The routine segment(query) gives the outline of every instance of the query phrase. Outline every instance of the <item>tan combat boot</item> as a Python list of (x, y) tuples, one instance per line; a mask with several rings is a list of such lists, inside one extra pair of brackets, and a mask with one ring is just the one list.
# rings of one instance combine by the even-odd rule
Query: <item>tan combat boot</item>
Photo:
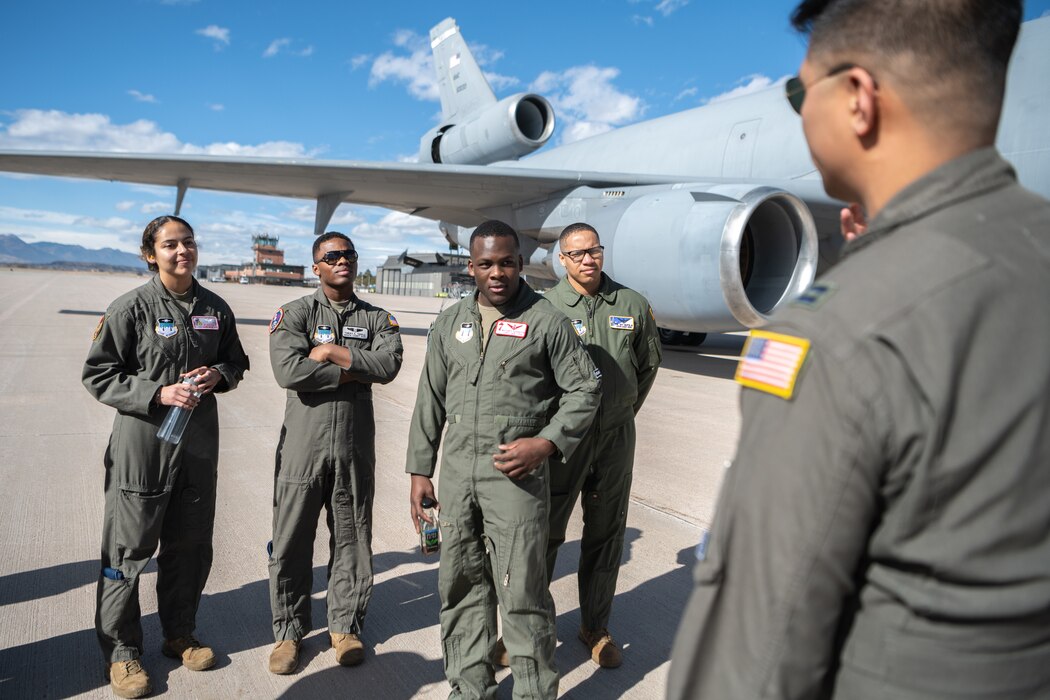
[(138, 659), (111, 663), (108, 670), (111, 690), (120, 698), (141, 698), (151, 693), (152, 689), (148, 675)]
[(211, 648), (204, 646), (194, 637), (188, 636), (164, 641), (161, 652), (167, 657), (181, 660), (183, 666), (192, 671), (201, 671), (211, 668), (216, 663), (216, 658)]
[(285, 675), (293, 673), (298, 668), (300, 642), (296, 640), (281, 640), (276, 643), (269, 657), (269, 671), (274, 674)]
[(339, 664), (345, 666), (354, 666), (360, 664), (364, 659), (365, 653), (364, 646), (357, 634), (349, 633), (330, 633), (332, 647), (335, 651), (336, 659)]
[(606, 629), (592, 631), (581, 628), (579, 632), (579, 638), (591, 651), (591, 659), (602, 668), (618, 668), (622, 662), (622, 654)]

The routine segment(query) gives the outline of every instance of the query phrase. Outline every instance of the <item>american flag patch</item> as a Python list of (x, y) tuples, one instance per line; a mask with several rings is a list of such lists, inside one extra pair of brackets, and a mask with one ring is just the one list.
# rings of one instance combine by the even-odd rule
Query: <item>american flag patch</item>
[(742, 385), (788, 399), (792, 397), (797, 377), (810, 347), (810, 341), (806, 339), (772, 332), (753, 330), (744, 348), (735, 376), (736, 381)]

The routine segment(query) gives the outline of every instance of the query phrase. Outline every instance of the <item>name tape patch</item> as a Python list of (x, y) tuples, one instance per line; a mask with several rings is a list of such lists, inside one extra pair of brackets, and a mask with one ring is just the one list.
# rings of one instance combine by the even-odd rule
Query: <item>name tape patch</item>
[(528, 324), (523, 322), (514, 322), (505, 320), (501, 320), (497, 322), (495, 329), (495, 335), (513, 337), (522, 339), (526, 337), (528, 329)]
[(348, 326), (342, 326), (342, 337), (346, 339), (354, 339), (367, 340), (369, 336), (367, 328)]
[(192, 316), (191, 319), (192, 326), (194, 330), (219, 330), (219, 322), (216, 316)]
[(787, 399), (792, 397), (797, 378), (808, 352), (810, 340), (803, 338), (765, 331), (753, 330), (745, 345), (735, 376), (736, 381), (742, 385)]
[(611, 329), (628, 330), (635, 330), (635, 321), (634, 317), (628, 316), (619, 316), (611, 315), (609, 318), (609, 324)]

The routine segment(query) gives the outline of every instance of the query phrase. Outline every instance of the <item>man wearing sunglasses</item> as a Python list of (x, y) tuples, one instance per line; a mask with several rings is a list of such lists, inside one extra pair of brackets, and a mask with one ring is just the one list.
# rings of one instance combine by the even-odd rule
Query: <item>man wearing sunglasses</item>
[(607, 630), (618, 577), (631, 487), (635, 447), (635, 418), (654, 382), (662, 358), (657, 327), (648, 301), (640, 294), (616, 282), (603, 272), (604, 250), (596, 230), (588, 224), (578, 223), (566, 227), (559, 237), (560, 259), (567, 275), (544, 296), (558, 309), (567, 315), (602, 375), (602, 404), (581, 445), (568, 461), (551, 470), (551, 525), (547, 556), (548, 583), (553, 577), (558, 548), (564, 543), (567, 525), (581, 491), (584, 522), (577, 578), (581, 613), (580, 640), (589, 648), (593, 662), (606, 669), (621, 665), (621, 653)]
[(375, 428), (371, 385), (388, 383), (396, 377), (403, 359), (399, 327), (392, 315), (360, 299), (354, 292), (358, 256), (349, 238), (335, 231), (318, 236), (313, 245), (313, 271), (321, 281), (318, 291), (280, 307), (270, 323), (270, 357), (275, 379), (287, 392), (285, 418), (276, 454), (273, 530), (269, 563), (272, 618), (276, 644), (269, 658), (269, 671), (279, 674), (293, 673), (297, 667), (301, 641), (311, 630), (312, 553), (318, 518), (323, 507), (330, 533), (327, 604), (329, 635), (339, 664), (349, 666), (362, 662), (365, 651), (360, 635), (373, 583), (371, 533), (375, 462)]
[(868, 230), (847, 244), (843, 260), (749, 340), (737, 372), (742, 389), (742, 431), (735, 460), (726, 474), (714, 524), (700, 551), (694, 590), (674, 645), (669, 698), (1050, 698), (1050, 468), (1050, 313), (1050, 203), (1018, 186), (1014, 171), (994, 148), (1009, 60), (1022, 16), (1019, 0), (806, 0), (794, 11), (794, 25), (811, 36), (808, 53), (788, 92), (829, 195), (864, 206)]

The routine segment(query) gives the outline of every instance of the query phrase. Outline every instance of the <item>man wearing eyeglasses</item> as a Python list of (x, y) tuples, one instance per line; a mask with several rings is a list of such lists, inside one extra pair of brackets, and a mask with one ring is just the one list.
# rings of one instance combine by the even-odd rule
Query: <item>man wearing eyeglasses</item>
[(794, 11), (793, 24), (811, 37), (799, 78), (788, 83), (788, 98), (799, 113), (814, 161), (830, 196), (863, 205), (868, 229), (846, 245), (844, 258), (812, 289), (751, 335), (740, 364), (742, 431), (734, 463), (726, 474), (715, 519), (694, 576), (696, 585), (674, 645), (669, 698), (1050, 698), (1050, 428), (1050, 315), (1042, 308), (1050, 297), (1050, 203), (1018, 186), (1013, 169), (994, 148), (1008, 63), (1022, 16), (1018, 0), (806, 0)]
[(581, 613), (580, 639), (589, 649), (594, 662), (605, 669), (621, 666), (621, 652), (607, 630), (620, 566), (632, 478), (635, 448), (635, 418), (655, 380), (662, 357), (657, 328), (648, 301), (640, 294), (612, 280), (603, 270), (604, 249), (594, 228), (581, 222), (566, 227), (559, 237), (560, 259), (567, 275), (544, 296), (558, 309), (565, 313), (602, 375), (602, 401), (597, 415), (581, 445), (566, 462), (551, 469), (551, 524), (547, 555), (548, 583), (553, 577), (558, 548), (564, 543), (568, 521), (581, 492), (584, 522), (577, 579)]
[(327, 606), (329, 634), (338, 664), (352, 666), (364, 660), (365, 649), (360, 634), (373, 583), (371, 533), (375, 462), (375, 429), (371, 385), (388, 383), (397, 376), (403, 357), (398, 324), (392, 315), (360, 299), (354, 292), (358, 256), (350, 239), (341, 233), (328, 231), (313, 242), (313, 271), (321, 281), (318, 291), (280, 307), (270, 323), (270, 357), (275, 379), (287, 392), (285, 418), (276, 454), (273, 531), (269, 564), (272, 617), (276, 644), (269, 657), (269, 671), (287, 675), (297, 668), (301, 641), (311, 630), (312, 553), (318, 518), (323, 507), (330, 533)]

